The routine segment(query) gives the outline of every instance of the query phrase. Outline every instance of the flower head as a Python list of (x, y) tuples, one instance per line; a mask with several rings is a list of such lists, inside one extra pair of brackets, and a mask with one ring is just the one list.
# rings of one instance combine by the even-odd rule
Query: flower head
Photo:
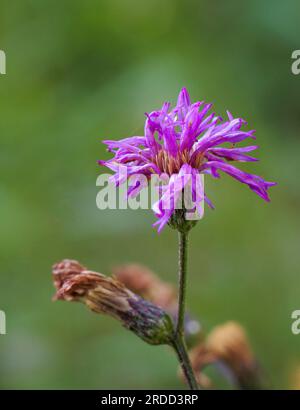
[(53, 266), (53, 274), (54, 284), (57, 290), (54, 300), (78, 301), (84, 303), (91, 310), (97, 313), (106, 314), (120, 321), (124, 327), (132, 331), (149, 344), (169, 344), (173, 335), (173, 325), (169, 316), (160, 308), (135, 294), (127, 288), (120, 282), (115, 279), (96, 272), (90, 271), (76, 261), (70, 260), (64, 260)]
[[(213, 104), (208, 104), (203, 101), (191, 103), (188, 91), (184, 87), (179, 94), (176, 106), (172, 110), (168, 102), (164, 103), (161, 109), (147, 114), (143, 136), (135, 136), (119, 140), (108, 140), (104, 141), (109, 151), (113, 153), (114, 157), (107, 161), (99, 161), (99, 164), (105, 166), (114, 171), (113, 181), (118, 185), (124, 182), (131, 176), (133, 183), (128, 189), (128, 196), (135, 197), (145, 185), (138, 177), (142, 175), (149, 180), (153, 174), (169, 177), (165, 185), (161, 188), (162, 194), (158, 201), (152, 207), (158, 219), (154, 225), (158, 227), (159, 232), (173, 218), (180, 203), (182, 204), (182, 193), (189, 191), (192, 198), (193, 208), (201, 217), (203, 213), (203, 200), (212, 208), (214, 207), (204, 192), (203, 180), (198, 176), (202, 174), (208, 174), (215, 178), (220, 178), (220, 171), (249, 186), (249, 188), (266, 201), (269, 201), (267, 190), (276, 183), (264, 181), (261, 177), (242, 171), (234, 166), (230, 162), (250, 162), (258, 160), (247, 154), (257, 149), (258, 145), (236, 146), (236, 144), (248, 139), (255, 139), (254, 130), (247, 131), (242, 128), (247, 124), (242, 118), (234, 118), (229, 111), (225, 120), (213, 113), (208, 114)], [(227, 142), (227, 146), (222, 145)]]

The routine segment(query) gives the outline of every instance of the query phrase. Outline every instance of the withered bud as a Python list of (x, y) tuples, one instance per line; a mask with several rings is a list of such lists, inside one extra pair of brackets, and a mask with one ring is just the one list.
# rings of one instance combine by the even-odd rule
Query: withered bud
[(196, 372), (200, 372), (206, 366), (212, 363), (220, 365), (220, 369), (225, 371), (225, 376), (230, 376), (230, 380), (243, 389), (256, 389), (261, 388), (263, 383), (261, 370), (254, 355), (248, 340), (245, 330), (237, 322), (231, 321), (222, 325), (215, 327), (208, 336), (205, 342), (202, 342), (191, 351), (190, 355), (192, 366)]
[[(126, 287), (160, 307), (170, 314), (172, 318), (176, 321), (177, 313), (177, 291), (173, 285), (163, 281), (153, 272), (145, 266), (137, 264), (128, 264), (124, 265), (113, 267), (113, 276), (118, 280), (122, 282)], [(199, 322), (192, 318), (186, 313), (185, 320), (185, 332), (188, 342), (193, 340), (195, 336), (198, 336), (201, 329)]]
[(175, 289), (171, 284), (164, 282), (154, 273), (146, 267), (138, 264), (129, 264), (125, 265), (119, 266), (113, 268), (113, 275), (128, 288), (163, 308), (171, 310), (177, 302), (177, 294)]
[[(259, 389), (265, 386), (265, 381), (260, 367), (255, 357), (248, 341), (247, 336), (243, 328), (236, 322), (231, 321), (222, 325), (215, 327), (205, 340), (201, 340), (189, 353), (190, 361), (199, 385), (205, 388), (209, 388), (213, 387), (211, 380), (202, 371), (209, 365), (216, 365), (228, 379), (242, 389)], [(178, 371), (180, 377), (184, 380), (184, 376), (180, 368)]]
[(215, 357), (224, 362), (233, 370), (235, 374), (243, 373), (247, 369), (252, 369), (255, 362), (255, 358), (250, 345), (248, 341), (246, 333), (242, 326), (235, 322), (231, 321), (222, 325), (215, 327), (208, 336), (206, 344), (208, 349)]
[(53, 272), (54, 284), (57, 290), (54, 300), (78, 301), (87, 305), (92, 311), (109, 315), (120, 321), (124, 327), (132, 331), (141, 338), (148, 343), (156, 345), (161, 344), (169, 344), (173, 335), (173, 324), (170, 318), (162, 309), (147, 301), (135, 294), (122, 283), (114, 278), (108, 277), (100, 273), (90, 271), (76, 261), (72, 260), (65, 260), (53, 266)]

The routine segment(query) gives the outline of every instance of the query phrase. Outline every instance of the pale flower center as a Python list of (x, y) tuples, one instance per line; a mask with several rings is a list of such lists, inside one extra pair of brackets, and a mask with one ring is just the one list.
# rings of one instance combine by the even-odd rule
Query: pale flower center
[(154, 157), (153, 162), (158, 166), (162, 173), (166, 173), (166, 174), (170, 175), (178, 173), (183, 164), (188, 164), (195, 168), (199, 168), (203, 162), (204, 158), (203, 154), (201, 153), (196, 156), (191, 160), (192, 156), (192, 152), (188, 150), (183, 150), (185, 151), (180, 152), (179, 151), (175, 158), (163, 149), (161, 149), (158, 154)]

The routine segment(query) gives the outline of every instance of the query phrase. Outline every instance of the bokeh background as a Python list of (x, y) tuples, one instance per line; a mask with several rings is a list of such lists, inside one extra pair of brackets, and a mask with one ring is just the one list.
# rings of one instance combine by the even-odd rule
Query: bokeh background
[(143, 133), (144, 112), (159, 108), (164, 100), (175, 102), (181, 86), (187, 86), (193, 100), (202, 99), (215, 104), (215, 110), (223, 115), (228, 108), (234, 115), (244, 117), (257, 132), (260, 162), (243, 168), (278, 182), (279, 186), (271, 190), (272, 203), (266, 204), (246, 187), (225, 176), (218, 180), (206, 179), (206, 190), (216, 206), (215, 212), (207, 209), (205, 217), (192, 232), (190, 246), (188, 309), (200, 318), (205, 331), (230, 319), (237, 320), (246, 328), (253, 346), (274, 388), (289, 388), (293, 386), (293, 373), (300, 364), (300, 337), (291, 333), (291, 311), (300, 308), (299, 206), (300, 202), (299, 173), (300, 77), (291, 73), (291, 52), (299, 47), (299, 22), (300, 4), (297, 0), (237, 1), (147, 0), (52, 1), (1, 1), (0, 26), (0, 46), (7, 54), (7, 74), (0, 76), (1, 181), (0, 186), (0, 256), (1, 260), (0, 307), (7, 314), (7, 336), (0, 336), (0, 387), (8, 388), (182, 388), (176, 376), (177, 360), (165, 347), (149, 347), (111, 319), (91, 314), (82, 304), (52, 303), (51, 265), (63, 258), (75, 258), (92, 269), (108, 274), (115, 264), (138, 261), (149, 266), (165, 280), (176, 283), (177, 236), (168, 228), (159, 236), (151, 226), (155, 218), (151, 211), (101, 211), (96, 208), (96, 178), (101, 171), (95, 162), (100, 158), (108, 158), (101, 140), (108, 137), (114, 139)]

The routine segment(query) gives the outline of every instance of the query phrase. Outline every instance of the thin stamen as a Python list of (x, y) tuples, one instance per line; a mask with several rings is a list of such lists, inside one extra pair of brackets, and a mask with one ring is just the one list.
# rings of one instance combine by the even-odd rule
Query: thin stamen
[(157, 155), (153, 158), (153, 162), (158, 166), (162, 173), (166, 173), (169, 175), (180, 172), (179, 171), (183, 164), (189, 164), (195, 168), (199, 168), (202, 163), (204, 159), (203, 153), (198, 155), (191, 161), (191, 153), (187, 150), (178, 153), (176, 157), (171, 156), (168, 152), (163, 149), (161, 149)]

